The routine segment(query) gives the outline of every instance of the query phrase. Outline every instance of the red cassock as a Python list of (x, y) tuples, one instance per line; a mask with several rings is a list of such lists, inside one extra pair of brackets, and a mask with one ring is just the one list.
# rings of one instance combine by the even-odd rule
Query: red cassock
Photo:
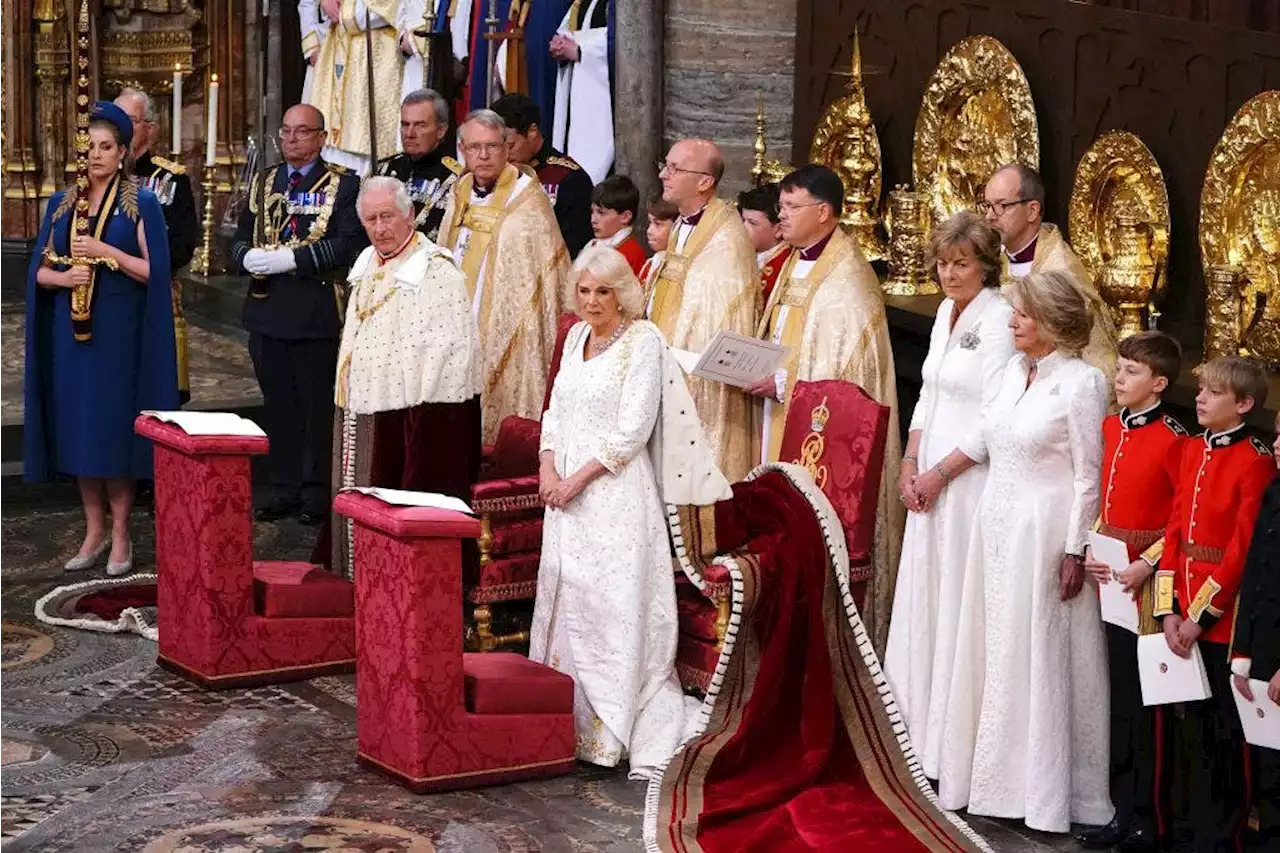
[(1197, 622), (1203, 628), (1202, 641), (1229, 644), (1234, 620), (1221, 618), (1233, 610), (1246, 556), (1263, 493), (1275, 470), (1270, 450), (1264, 443), (1247, 435), (1243, 426), (1217, 434), (1205, 433), (1201, 438), (1187, 441), (1182, 453), (1174, 506), (1166, 531), (1165, 548), (1157, 578), (1156, 617), (1176, 612)]
[(780, 274), (793, 250), (789, 245), (782, 243), (773, 249), (773, 254), (767, 259), (761, 267), (762, 298), (761, 305), (767, 305), (772, 289), (776, 284)]
[(1183, 448), (1187, 440), (1187, 430), (1158, 406), (1143, 412), (1133, 413), (1126, 410), (1108, 417), (1103, 424), (1104, 451), (1102, 471), (1102, 503), (1099, 522), (1099, 532), (1128, 543), (1130, 561), (1143, 557), (1154, 566), (1158, 562), (1164, 549), (1165, 528), (1172, 510)]
[(643, 248), (634, 236), (629, 236), (615, 248), (627, 259), (633, 272), (643, 285), (642, 273), (646, 264), (647, 257)]

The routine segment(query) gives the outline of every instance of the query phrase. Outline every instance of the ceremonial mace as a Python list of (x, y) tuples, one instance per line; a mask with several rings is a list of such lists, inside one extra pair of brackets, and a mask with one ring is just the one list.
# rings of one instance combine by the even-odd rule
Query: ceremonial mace
[(496, 27), (499, 22), (497, 16), (497, 0), (489, 0), (488, 11), (488, 16), (485, 21), (488, 28), (486, 38), (488, 43), (487, 64), (486, 98), (485, 107), (489, 107), (494, 101), (494, 79), (496, 64)]
[(436, 16), (434, 0), (424, 0), (424, 27), (414, 31), (413, 35), (417, 36), (421, 35), (424, 39), (422, 58), (422, 88), (430, 88), (430, 72), (431, 52)]

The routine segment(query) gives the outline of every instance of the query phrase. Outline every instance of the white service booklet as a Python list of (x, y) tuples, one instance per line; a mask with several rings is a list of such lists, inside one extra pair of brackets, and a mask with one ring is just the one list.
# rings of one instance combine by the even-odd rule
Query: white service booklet
[(1249, 744), (1280, 751), (1280, 706), (1270, 700), (1267, 694), (1267, 682), (1251, 678), (1250, 685), (1254, 698), (1254, 702), (1249, 702), (1242, 697), (1233, 685), (1232, 690), (1246, 740)]
[(217, 435), (222, 436), (267, 437), (265, 432), (253, 421), (231, 412), (190, 411), (166, 411), (144, 410), (140, 414), (148, 415), (167, 423), (171, 423), (190, 435), (197, 436)]
[(745, 387), (767, 376), (773, 375), (788, 353), (790, 348), (759, 339), (747, 337), (721, 329), (701, 355), (672, 347), (672, 354), (686, 373), (739, 387)]
[(1170, 649), (1164, 633), (1138, 636), (1138, 665), (1144, 706), (1148, 706), (1205, 700), (1211, 696), (1211, 688), (1198, 644), (1192, 647), (1190, 658), (1184, 658), (1177, 655)]
[(354, 487), (343, 491), (355, 491), (375, 497), (392, 506), (427, 507), (470, 514), (474, 514), (470, 506), (463, 501), (454, 497), (435, 493), (412, 491), (378, 487)]
[(1110, 582), (1099, 585), (1101, 614), (1103, 621), (1126, 629), (1136, 634), (1139, 630), (1139, 613), (1137, 603), (1130, 592), (1126, 591), (1116, 575), (1130, 565), (1127, 546), (1123, 541), (1092, 531), (1087, 536), (1094, 560), (1108, 565), (1111, 570)]

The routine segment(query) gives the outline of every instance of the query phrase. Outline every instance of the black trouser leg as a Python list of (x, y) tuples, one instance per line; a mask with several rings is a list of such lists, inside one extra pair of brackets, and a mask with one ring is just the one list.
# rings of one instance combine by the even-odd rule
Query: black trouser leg
[(301, 444), (303, 455), (301, 466), (301, 499), (304, 508), (322, 514), (329, 509), (331, 469), (333, 456), (332, 435), (334, 416), (334, 389), (338, 341), (331, 339), (317, 339), (294, 342), (292, 347), (295, 379), (300, 405), (298, 415), (305, 431), (305, 441)]
[(1201, 641), (1199, 645), (1209, 678), (1212, 695), (1208, 700), (1186, 704), (1185, 732), (1188, 738), (1192, 764), (1189, 782), (1189, 820), (1193, 833), (1195, 850), (1214, 853), (1236, 849), (1247, 806), (1245, 793), (1245, 746), (1232, 694), (1231, 678), (1226, 645)]
[(1259, 747), (1251, 747), (1251, 766), (1253, 786), (1252, 802), (1257, 808), (1259, 821), (1257, 834), (1248, 850), (1273, 852), (1280, 851), (1280, 751)]
[(249, 350), (263, 398), (265, 421), (264, 427), (269, 439), (268, 464), (274, 502), (286, 505), (297, 504), (302, 484), (302, 462), (304, 439), (293, 375), (292, 342), (252, 332), (249, 342)]
[(1167, 818), (1160, 776), (1165, 762), (1163, 726), (1156, 723), (1163, 713), (1161, 708), (1143, 706), (1137, 659), (1137, 636), (1126, 629), (1110, 624), (1105, 625), (1111, 685), (1111, 796), (1116, 809), (1116, 822), (1131, 831), (1142, 830), (1148, 833), (1167, 832)]

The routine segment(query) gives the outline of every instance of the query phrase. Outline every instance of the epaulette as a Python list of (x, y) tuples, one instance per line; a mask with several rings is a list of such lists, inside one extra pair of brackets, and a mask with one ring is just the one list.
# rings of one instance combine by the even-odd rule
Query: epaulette
[(325, 160), (325, 165), (328, 170), (340, 175), (346, 175), (353, 174), (351, 170), (345, 166)]
[(1163, 424), (1174, 434), (1185, 438), (1189, 433), (1183, 425), (1178, 420), (1167, 414), (1162, 417)]
[(153, 163), (176, 175), (182, 175), (186, 174), (186, 169), (184, 165), (158, 156), (153, 155), (152, 158)]
[(548, 165), (559, 165), (574, 170), (580, 170), (581, 166), (571, 158), (567, 156), (554, 155), (547, 158)]
[(450, 156), (446, 155), (441, 158), (441, 163), (450, 171), (456, 175), (462, 175), (466, 168), (457, 160)]
[(1250, 443), (1256, 452), (1261, 456), (1266, 456), (1268, 457), (1272, 455), (1272, 450), (1262, 441), (1255, 437), (1250, 436)]

